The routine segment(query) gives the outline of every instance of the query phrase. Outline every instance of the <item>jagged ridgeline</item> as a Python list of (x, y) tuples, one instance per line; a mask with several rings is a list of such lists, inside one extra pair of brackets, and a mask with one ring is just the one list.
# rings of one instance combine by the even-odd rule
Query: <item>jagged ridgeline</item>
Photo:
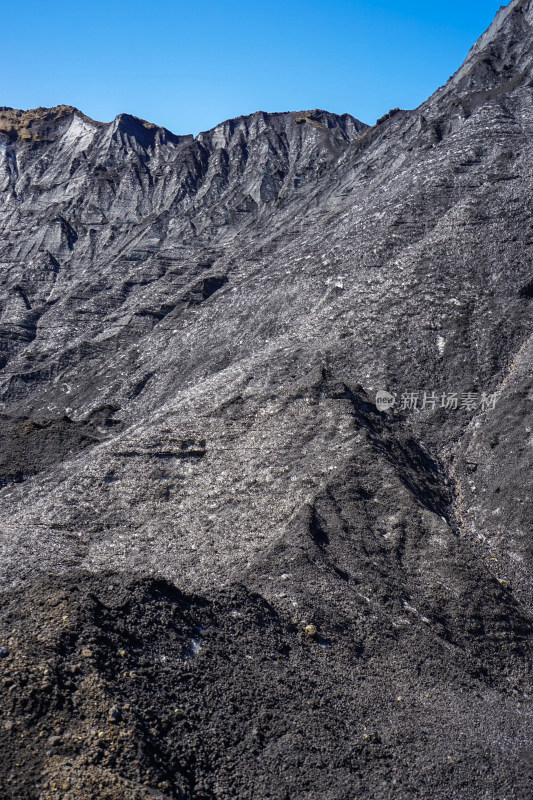
[[(198, 136), (181, 136), (124, 113), (110, 123), (96, 122), (71, 106), (23, 111), (0, 107), (0, 571), (2, 599), (0, 614), (0, 796), (10, 800), (354, 800), (519, 800), (530, 797), (533, 774), (532, 681), (533, 241), (533, 3), (516, 0), (502, 9), (450, 81), (415, 111), (392, 109), (371, 128), (351, 116), (316, 110), (239, 117)], [(375, 404), (379, 389), (396, 400), (385, 409)]]

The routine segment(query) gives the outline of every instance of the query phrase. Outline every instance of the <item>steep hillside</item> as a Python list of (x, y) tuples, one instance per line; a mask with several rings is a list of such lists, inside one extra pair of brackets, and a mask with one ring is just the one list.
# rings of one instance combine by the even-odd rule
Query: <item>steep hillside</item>
[[(533, 769), (532, 709), (533, 572), (533, 323), (532, 318), (533, 2), (515, 0), (501, 11), (451, 80), (415, 111), (393, 110), (370, 128), (352, 117), (319, 110), (243, 116), (196, 136), (180, 136), (123, 113), (110, 124), (96, 123), (71, 106), (27, 111), (0, 108), (0, 415), (0, 574), (4, 599), (0, 620), (2, 790), (6, 798), (115, 798), (299, 800), (499, 800), (529, 797)], [(375, 406), (379, 389), (394, 393), (397, 402), (386, 411)]]

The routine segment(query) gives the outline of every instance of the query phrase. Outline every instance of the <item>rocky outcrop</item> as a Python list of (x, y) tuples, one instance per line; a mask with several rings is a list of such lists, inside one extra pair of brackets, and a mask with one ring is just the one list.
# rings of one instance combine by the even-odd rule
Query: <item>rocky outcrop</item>
[[(0, 571), (5, 601), (3, 628), (5, 791), (12, 798), (84, 797), (238, 798), (452, 798), (526, 797), (531, 778), (533, 743), (529, 731), (533, 603), (530, 481), (531, 471), (531, 164), (533, 3), (514, 1), (500, 13), (451, 80), (415, 111), (393, 109), (374, 126), (319, 110), (243, 116), (196, 136), (180, 136), (125, 114), (104, 125), (69, 107), (22, 112), (0, 108), (0, 356), (1, 360)], [(397, 402), (386, 411), (376, 408), (376, 391), (392, 392)], [(9, 767), (26, 750), (25, 771)]]

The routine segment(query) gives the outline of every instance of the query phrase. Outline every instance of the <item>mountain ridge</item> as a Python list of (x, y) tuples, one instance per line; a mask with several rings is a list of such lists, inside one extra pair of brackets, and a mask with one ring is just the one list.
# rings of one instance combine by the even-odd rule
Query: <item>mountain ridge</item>
[[(175, 135), (124, 114), (96, 128), (71, 111), (41, 110), (40, 141), (0, 134), (0, 533), (0, 669), (2, 677), (0, 744), (7, 757), (0, 773), (7, 798), (49, 800), (59, 788), (66, 800), (272, 798), (485, 800), (528, 796), (532, 776), (531, 695), (533, 624), (532, 504), (527, 481), (532, 471), (531, 165), (531, 4), (514, 0), (470, 52), (464, 66), (417, 110), (392, 111), (374, 126), (320, 110), (239, 116), (195, 137)], [(397, 400), (387, 412), (377, 406), (377, 391), (391, 391)]]

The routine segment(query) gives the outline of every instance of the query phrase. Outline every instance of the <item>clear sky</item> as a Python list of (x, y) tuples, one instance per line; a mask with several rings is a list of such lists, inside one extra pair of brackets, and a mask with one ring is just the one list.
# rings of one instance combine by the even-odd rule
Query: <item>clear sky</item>
[(71, 104), (100, 121), (109, 121), (123, 111), (165, 126), (176, 133), (197, 133), (229, 118), (259, 110), (280, 111), (322, 108), (338, 113), (348, 112), (370, 124), (392, 107), (413, 108), (422, 102), (459, 67), (473, 43), (489, 25), (501, 4), (498, 0), (399, 1), (387, 0), (272, 0), (264, 4), (239, 0), (155, 1), (122, 0), (17, 0), (3, 4), (0, 17), (2, 33), (0, 105), (22, 108)]

